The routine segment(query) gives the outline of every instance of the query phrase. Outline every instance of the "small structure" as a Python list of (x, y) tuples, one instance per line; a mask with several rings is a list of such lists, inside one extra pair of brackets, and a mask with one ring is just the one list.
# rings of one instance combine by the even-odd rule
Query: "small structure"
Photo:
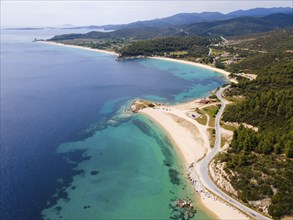
[(200, 100), (200, 103), (203, 104), (209, 104), (210, 102), (211, 101), (207, 99), (204, 99)]

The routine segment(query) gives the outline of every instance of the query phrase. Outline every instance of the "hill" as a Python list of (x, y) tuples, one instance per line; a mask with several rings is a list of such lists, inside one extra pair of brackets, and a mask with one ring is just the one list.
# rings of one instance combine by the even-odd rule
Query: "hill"
[(274, 14), (262, 17), (256, 18), (258, 17), (242, 17), (221, 21), (197, 23), (185, 26), (183, 28), (185, 31), (191, 34), (208, 35), (238, 36), (253, 33), (266, 32), (277, 29), (290, 27), (293, 26), (293, 17), (291, 13), (289, 14), (277, 13), (279, 14)]
[(293, 185), (293, 174), (292, 170), (293, 166), (293, 126), (293, 92), (292, 88), (293, 58), (292, 48), (293, 48), (292, 29), (281, 30), (263, 34), (256, 34), (243, 37), (232, 38), (231, 43), (226, 43), (226, 48), (231, 51), (241, 48), (245, 50), (250, 48), (255, 50), (251, 54), (237, 63), (231, 65), (229, 68), (240, 72), (257, 74), (257, 78), (254, 80), (238, 77), (239, 83), (232, 85), (225, 95), (229, 100), (235, 100), (227, 108), (223, 116), (223, 121), (230, 122), (245, 123), (258, 128), (258, 132), (241, 125), (234, 133), (233, 139), (227, 151), (219, 155), (217, 159), (218, 163), (224, 165), (224, 169), (226, 173), (233, 173), (229, 182), (238, 193), (235, 197), (263, 212), (270, 214), (275, 219), (280, 219), (281, 217), (293, 215), (293, 209), (292, 204), (293, 198), (293, 194), (291, 189)]
[(174, 57), (172, 58), (178, 57), (182, 58), (187, 56), (191, 56), (198, 57), (207, 56), (209, 51), (208, 46), (213, 43), (219, 43), (220, 39), (204, 37), (196, 36), (174, 37), (163, 37), (152, 39), (150, 39), (134, 42), (129, 45), (124, 47), (119, 51), (120, 55), (120, 58), (126, 57), (145, 56), (163, 56)]
[(125, 38), (144, 39), (157, 37), (164, 36), (176, 36), (197, 35), (201, 35), (205, 36), (210, 35), (236, 36), (248, 34), (252, 33), (265, 32), (277, 29), (291, 27), (293, 26), (293, 14), (284, 14), (280, 13), (278, 14), (274, 14), (263, 17), (258, 18), (254, 17), (243, 17), (221, 21), (196, 23), (189, 25), (169, 27), (165, 28), (155, 27), (148, 27), (136, 28), (122, 29), (111, 32), (100, 32), (94, 31), (84, 34), (74, 34), (58, 35), (49, 40), (55, 41), (58, 40), (83, 39), (87, 39), (120, 38)]
[(116, 25), (114, 24), (110, 25), (96, 26), (95, 25), (89, 26), (79, 27), (81, 28), (94, 29), (104, 28), (102, 29), (109, 30), (128, 29), (148, 27), (160, 27), (158, 28), (166, 27), (170, 27), (182, 25), (186, 25), (194, 23), (207, 22), (223, 20), (226, 20), (234, 18), (247, 16), (256, 17), (261, 17), (277, 13), (292, 13), (292, 8), (286, 7), (279, 7), (277, 8), (258, 8), (246, 10), (240, 10), (224, 14), (217, 12), (188, 13), (181, 13), (173, 15), (168, 17), (157, 19), (142, 21), (133, 22), (128, 24), (120, 24)]

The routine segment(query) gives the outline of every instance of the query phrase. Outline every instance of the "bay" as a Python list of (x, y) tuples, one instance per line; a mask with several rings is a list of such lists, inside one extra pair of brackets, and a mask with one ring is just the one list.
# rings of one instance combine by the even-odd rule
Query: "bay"
[[(172, 146), (163, 132), (152, 122), (143, 116), (131, 114), (128, 109), (132, 100), (138, 98), (146, 98), (167, 103), (178, 103), (207, 95), (213, 90), (227, 81), (217, 73), (188, 65), (153, 59), (134, 60), (125, 62), (115, 62), (115, 57), (109, 54), (30, 42), (34, 37), (46, 38), (56, 34), (52, 29), (48, 31), (1, 31), (1, 52), (1, 215), (6, 219), (59, 219), (152, 218), (168, 218), (176, 214), (169, 206), (173, 199), (184, 197), (195, 198), (185, 180), (182, 166)], [(169, 178), (170, 167), (179, 173), (180, 185), (173, 184)], [(198, 207), (195, 219), (209, 218), (207, 214)], [(166, 165), (166, 161), (172, 164), (172, 167)]]

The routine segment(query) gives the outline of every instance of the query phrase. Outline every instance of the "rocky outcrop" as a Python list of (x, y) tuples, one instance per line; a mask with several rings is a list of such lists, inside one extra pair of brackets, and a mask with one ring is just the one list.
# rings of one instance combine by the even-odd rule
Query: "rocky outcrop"
[(239, 195), (238, 194), (237, 192), (230, 183), (231, 180), (230, 177), (236, 175), (233, 173), (229, 174), (229, 175), (225, 172), (224, 167), (225, 167), (225, 163), (215, 163), (215, 160), (213, 160), (210, 165), (209, 167), (209, 171), (211, 176), (213, 180), (216, 184), (217, 185), (225, 191), (234, 195), (235, 196)]
[(262, 212), (264, 212), (264, 213), (268, 214), (268, 208), (271, 203), (271, 199), (269, 198), (265, 198), (265, 199), (254, 201), (248, 201), (249, 204), (255, 207)]
[[(238, 194), (231, 184), (231, 176), (237, 175), (230, 170), (231, 174), (227, 174), (224, 169), (225, 167), (225, 163), (218, 163), (213, 160), (210, 165), (209, 168), (210, 174), (215, 183), (221, 188), (225, 191), (233, 195), (233, 197), (238, 198)], [(261, 200), (251, 201), (247, 202), (258, 210), (266, 214), (268, 214), (268, 208), (271, 203), (271, 199), (269, 198), (265, 198)]]
[(135, 100), (130, 107), (130, 108), (132, 112), (136, 113), (140, 110), (145, 108), (152, 107), (160, 106), (160, 104), (151, 102), (150, 101), (142, 100)]
[(194, 216), (196, 212), (195, 208), (193, 206), (192, 201), (188, 200), (180, 199), (178, 199), (170, 203), (170, 208), (172, 208), (172, 212), (173, 216), (169, 218), (172, 219), (192, 219)]

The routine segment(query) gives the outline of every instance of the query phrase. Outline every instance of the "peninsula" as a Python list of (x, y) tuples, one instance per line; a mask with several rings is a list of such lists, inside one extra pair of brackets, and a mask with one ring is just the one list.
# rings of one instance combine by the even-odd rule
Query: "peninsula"
[[(218, 36), (165, 36), (145, 39), (112, 37), (108, 39), (91, 39), (85, 40), (82, 35), (72, 39), (73, 35), (63, 36), (56, 36), (48, 41), (54, 43), (84, 47), (88, 50), (97, 49), (101, 52), (109, 52), (121, 59), (136, 59), (142, 57), (167, 60), (196, 66), (219, 72), (230, 80), (231, 86), (220, 89), (208, 99), (198, 100), (176, 106), (152, 105), (139, 103), (135, 111), (146, 115), (161, 126), (166, 132), (176, 148), (187, 169), (187, 176), (195, 186), (202, 198), (202, 203), (215, 213), (221, 219), (231, 218), (237, 219), (254, 218), (278, 218), (292, 215), (291, 203), (293, 196), (289, 189), (293, 179), (290, 179), (293, 156), (291, 126), (290, 121), (292, 117), (292, 81), (290, 74), (293, 69), (292, 63), (293, 56), (292, 28), (262, 33), (254, 33), (249, 35), (228, 37)], [(276, 173), (280, 169), (285, 172)], [(217, 102), (210, 102), (214, 98)]]

